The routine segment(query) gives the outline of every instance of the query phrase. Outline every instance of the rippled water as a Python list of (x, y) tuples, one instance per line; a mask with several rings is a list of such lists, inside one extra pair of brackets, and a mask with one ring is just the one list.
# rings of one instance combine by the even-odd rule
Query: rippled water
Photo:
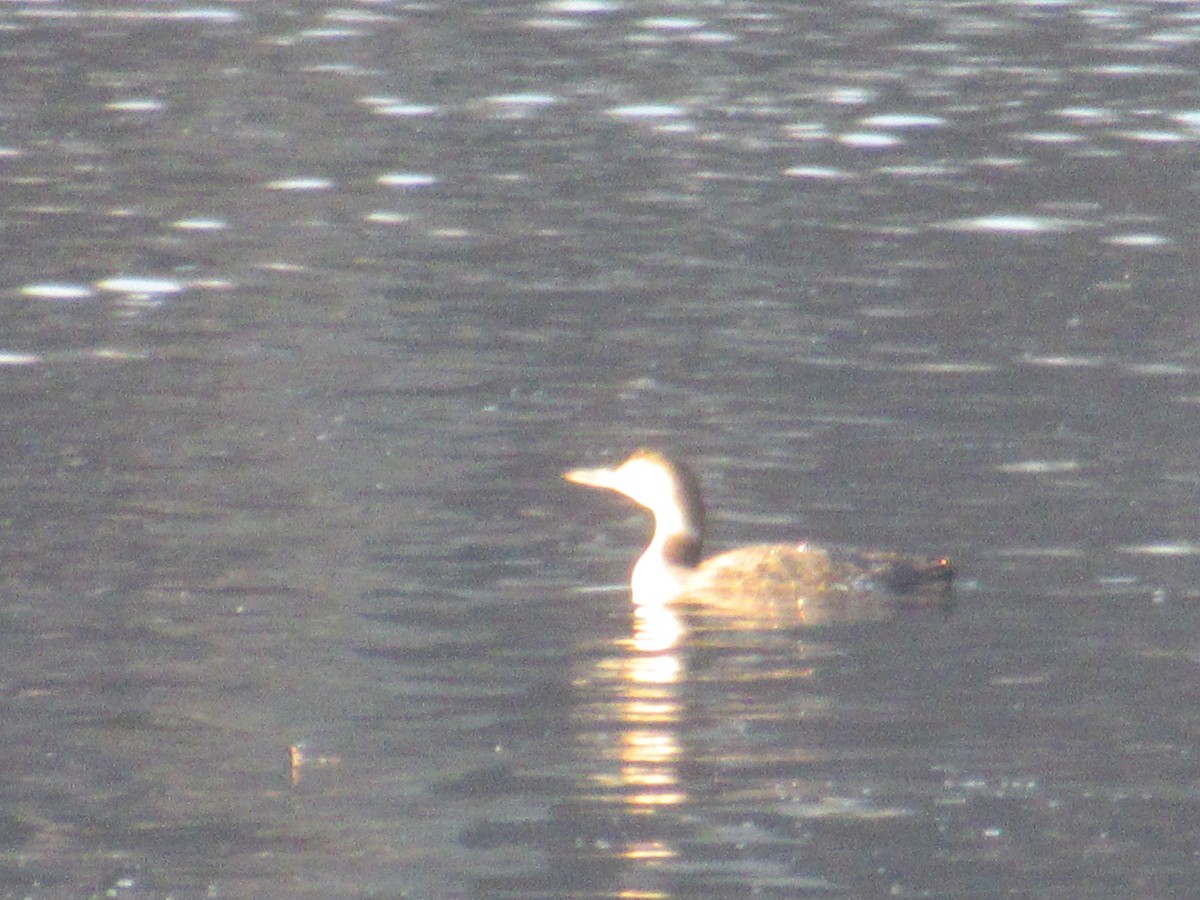
[[(876, 896), (1177, 897), (1192, 891), (1200, 854), (1198, 600), (1196, 160), (1200, 107), (1194, 64), (1200, 17), (1184, 3), (667, 3), (602, 0), (490, 3), (17, 3), (0, 10), (0, 213), (5, 265), (0, 361), (3, 747), (0, 894), (35, 897), (541, 897)], [(623, 585), (647, 529), (640, 512), (562, 483), (564, 468), (613, 462), (643, 443), (674, 447), (697, 464), (713, 514), (711, 547), (788, 537), (951, 555), (962, 573), (956, 612), (807, 630), (760, 621), (634, 614)]]

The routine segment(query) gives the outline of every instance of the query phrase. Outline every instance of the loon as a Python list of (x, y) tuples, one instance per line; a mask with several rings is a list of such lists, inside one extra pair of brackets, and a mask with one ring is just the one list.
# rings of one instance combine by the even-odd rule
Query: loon
[(913, 557), (887, 552), (818, 547), (808, 544), (762, 544), (741, 547), (701, 560), (704, 512), (697, 478), (686, 465), (658, 450), (639, 449), (616, 468), (573, 469), (562, 475), (569, 482), (616, 491), (651, 511), (656, 524), (651, 541), (631, 571), (632, 603), (642, 606), (688, 601), (743, 610), (750, 606), (771, 607), (774, 615), (790, 611), (790, 618), (809, 623), (884, 618), (899, 605), (949, 604), (955, 569), (944, 557)]

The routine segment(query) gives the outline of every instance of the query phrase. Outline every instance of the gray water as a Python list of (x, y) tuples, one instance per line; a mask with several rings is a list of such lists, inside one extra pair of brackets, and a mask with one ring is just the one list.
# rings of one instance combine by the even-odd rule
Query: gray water
[[(1200, 14), (1188, 3), (670, 2), (50, 3), (16, 1), (0, 9), (0, 229), (4, 266), (0, 340), (0, 572), (0, 895), (36, 897), (1144, 897), (1185, 897), (1200, 874), (1200, 562), (1198, 186)], [(623, 585), (649, 525), (636, 509), (560, 481), (564, 468), (614, 462), (641, 444), (674, 447), (699, 469), (713, 514), (710, 547), (793, 538), (951, 555), (962, 573), (955, 612), (807, 630), (754, 620), (692, 623), (634, 616)]]

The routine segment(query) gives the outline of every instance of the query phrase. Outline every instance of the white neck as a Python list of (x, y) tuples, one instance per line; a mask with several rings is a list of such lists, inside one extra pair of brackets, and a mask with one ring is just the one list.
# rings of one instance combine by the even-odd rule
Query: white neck
[(681, 515), (668, 520), (671, 527), (664, 529), (662, 520), (656, 518), (656, 528), (651, 541), (633, 568), (631, 576), (631, 589), (633, 604), (640, 606), (665, 604), (678, 597), (693, 569), (667, 559), (666, 546), (670, 538), (685, 539), (693, 536), (683, 522)]

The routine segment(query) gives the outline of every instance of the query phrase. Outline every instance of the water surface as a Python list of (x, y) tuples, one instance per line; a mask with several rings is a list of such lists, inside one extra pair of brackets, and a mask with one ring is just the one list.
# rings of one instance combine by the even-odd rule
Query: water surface
[[(12, 2), (4, 10), (0, 217), (5, 265), (0, 371), (3, 745), (1, 893), (34, 897), (229, 897), (1184, 896), (1195, 881), (1200, 815), (1197, 789), (1197, 368), (1195, 169), (1200, 107), (1193, 62), (1200, 22), (1187, 4), (711, 4), (560, 0), (540, 3), (130, 4)], [(635, 615), (621, 586), (647, 529), (640, 512), (562, 483), (564, 468), (614, 462), (644, 443), (678, 449), (698, 467), (713, 512), (711, 548), (787, 537), (952, 555), (963, 575), (956, 612), (816, 629)]]

